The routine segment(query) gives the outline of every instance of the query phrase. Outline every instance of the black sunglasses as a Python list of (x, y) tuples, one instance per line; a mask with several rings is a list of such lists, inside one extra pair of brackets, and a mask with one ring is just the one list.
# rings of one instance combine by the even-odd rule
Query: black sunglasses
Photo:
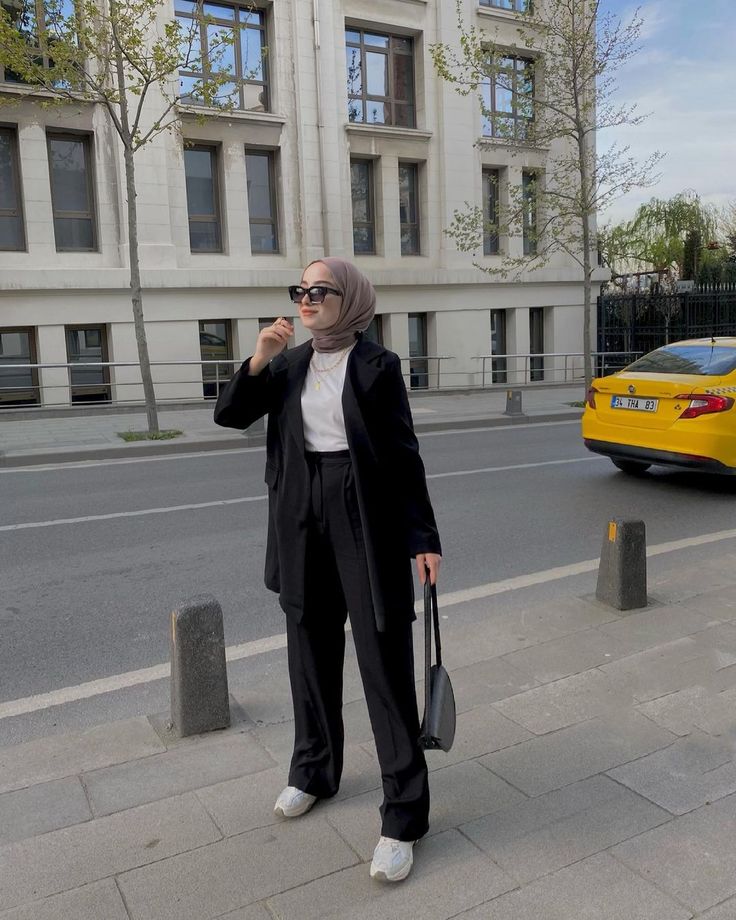
[(331, 293), (342, 297), (341, 291), (325, 286), (313, 286), (307, 289), (300, 286), (290, 286), (288, 290), (291, 301), (295, 303), (300, 303), (306, 294), (311, 304), (319, 304), (323, 303), (327, 294)]

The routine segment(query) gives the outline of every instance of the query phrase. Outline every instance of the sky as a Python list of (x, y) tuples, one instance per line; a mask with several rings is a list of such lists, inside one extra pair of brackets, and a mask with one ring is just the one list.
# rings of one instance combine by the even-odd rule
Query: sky
[[(618, 98), (621, 103), (636, 102), (639, 113), (651, 113), (643, 125), (612, 129), (598, 133), (598, 149), (603, 150), (613, 142), (630, 146), (632, 155), (641, 161), (657, 149), (666, 154), (658, 169), (662, 179), (652, 187), (633, 191), (613, 204), (599, 219), (599, 223), (618, 222), (632, 217), (638, 205), (654, 197), (667, 198), (689, 189), (698, 193), (703, 201), (720, 206), (736, 199), (736, 0), (642, 0), (640, 10), (644, 23), (641, 34), (641, 51), (617, 72)], [(601, 10), (628, 19), (637, 8), (630, 0), (601, 0)]]

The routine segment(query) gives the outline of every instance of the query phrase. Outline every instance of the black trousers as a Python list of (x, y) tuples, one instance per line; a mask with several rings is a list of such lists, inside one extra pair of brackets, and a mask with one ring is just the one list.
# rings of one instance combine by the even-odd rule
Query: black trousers
[(382, 835), (402, 840), (416, 840), (428, 830), (429, 796), (426, 760), (418, 743), (419, 727), (415, 689), (411, 621), (390, 625), (383, 634), (376, 630), (352, 466), (347, 450), (329, 453), (307, 453), (311, 476), (312, 510), (308, 536), (304, 616), (298, 624), (287, 618), (288, 659), (295, 720), (295, 743), (288, 784), (319, 797), (330, 797), (337, 793), (342, 773), (344, 736), (342, 702), (346, 616), (349, 612), (355, 647), (382, 775), (384, 798), (381, 808)]

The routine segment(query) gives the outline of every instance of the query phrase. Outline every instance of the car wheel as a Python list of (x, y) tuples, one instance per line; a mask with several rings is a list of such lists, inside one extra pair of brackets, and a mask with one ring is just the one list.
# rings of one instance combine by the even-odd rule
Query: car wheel
[(613, 465), (623, 472), (630, 475), (640, 475), (647, 471), (651, 465), (647, 463), (635, 461), (626, 460), (611, 458)]

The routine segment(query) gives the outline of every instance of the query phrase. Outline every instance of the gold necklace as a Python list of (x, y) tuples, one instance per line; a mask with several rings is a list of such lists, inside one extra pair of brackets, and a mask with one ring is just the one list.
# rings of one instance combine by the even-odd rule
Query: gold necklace
[[(318, 374), (324, 374), (329, 373), (336, 369), (345, 359), (351, 348), (346, 348), (341, 356), (334, 364), (324, 367), (320, 367), (314, 362), (317, 352), (314, 352), (310, 364), (314, 372)], [(317, 379), (314, 385), (314, 390), (319, 390), (321, 387), (321, 381)]]

